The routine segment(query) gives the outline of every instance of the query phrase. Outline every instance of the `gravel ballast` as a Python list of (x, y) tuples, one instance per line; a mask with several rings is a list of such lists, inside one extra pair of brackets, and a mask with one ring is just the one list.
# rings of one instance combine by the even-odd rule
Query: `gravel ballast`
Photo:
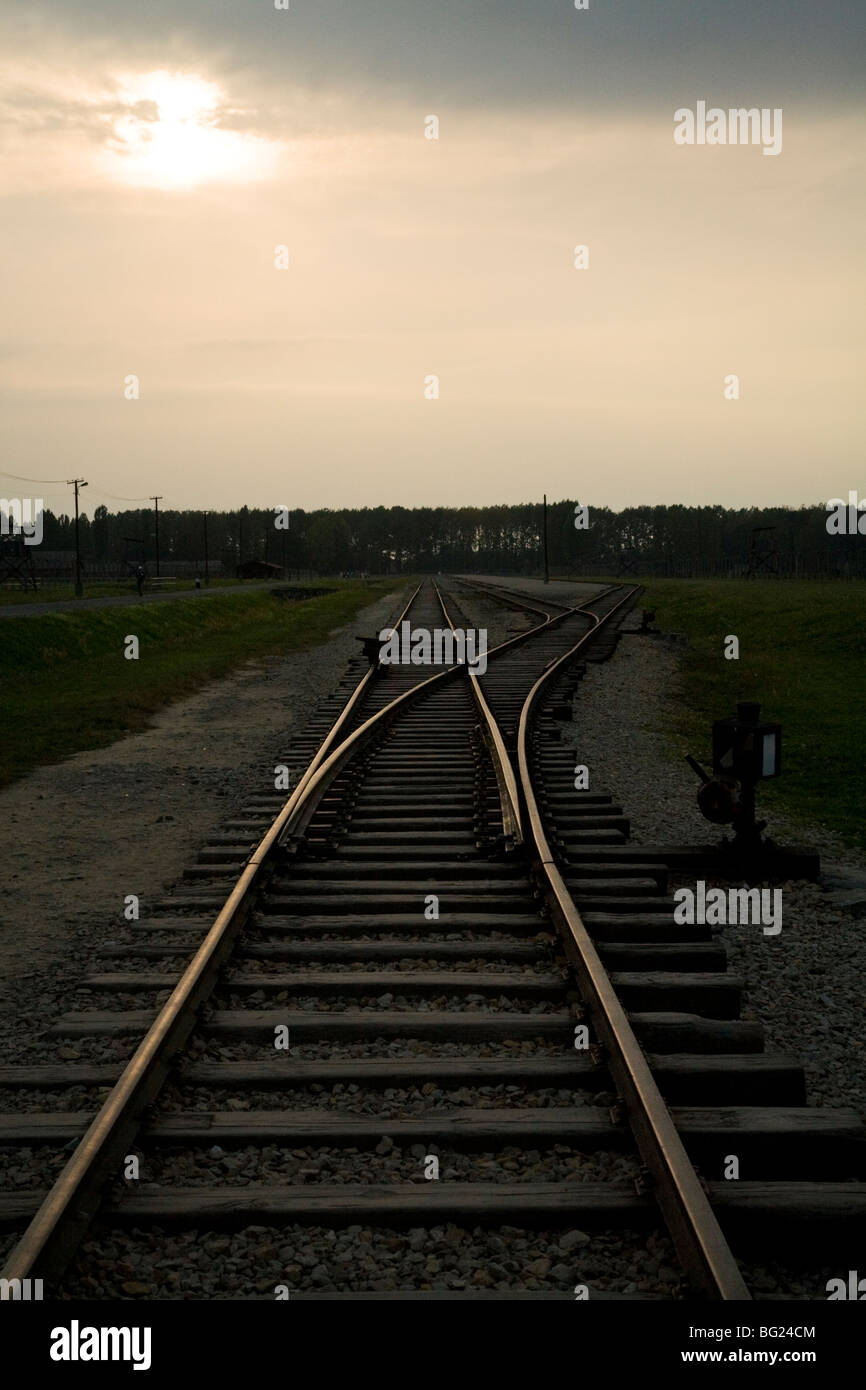
[[(728, 969), (744, 981), (743, 1018), (759, 1020), (766, 1026), (766, 1048), (799, 1055), (806, 1068), (810, 1105), (854, 1106), (866, 1120), (866, 1046), (863, 1035), (863, 982), (866, 977), (866, 921), (838, 908), (822, 883), (790, 881), (777, 885), (782, 891), (782, 932), (766, 937), (759, 925), (729, 925), (719, 930), (718, 939), (728, 952)], [(716, 844), (724, 832), (703, 819), (695, 802), (696, 781), (683, 760), (687, 748), (673, 752), (667, 731), (674, 723), (679, 647), (662, 639), (624, 633), (610, 661), (589, 665), (575, 695), (573, 725), (563, 726), (579, 760), (590, 768), (590, 789), (610, 792), (631, 820), (631, 843), (640, 845)], [(866, 873), (866, 863), (825, 829), (796, 827), (774, 813), (768, 832), (779, 844), (806, 845), (820, 853), (823, 873), (840, 864)], [(672, 888), (695, 885), (695, 879), (672, 878)], [(625, 620), (626, 629), (638, 626), (634, 613)], [(708, 889), (723, 881), (706, 879)]]
[[(63, 1298), (274, 1298), (279, 1285), (291, 1291), (517, 1290), (570, 1296), (582, 1282), (601, 1293), (678, 1298), (686, 1293), (670, 1243), (664, 1233), (536, 1231), (505, 1227), (492, 1231), (445, 1224), (406, 1231), (250, 1226), (238, 1233), (93, 1230), (63, 1284)], [(805, 1061), (810, 1104), (864, 1106), (862, 1025), (863, 923), (831, 902), (820, 885), (785, 883), (783, 932), (776, 938), (763, 937), (759, 927), (729, 927), (721, 933), (731, 972), (745, 980), (743, 1015), (765, 1024), (768, 1049), (797, 1054)], [(575, 724), (566, 726), (579, 760), (590, 765), (592, 791), (609, 790), (631, 818), (633, 844), (714, 843), (720, 833), (702, 820), (694, 804), (694, 781), (666, 742), (677, 650), (663, 640), (626, 635), (609, 663), (589, 666), (575, 700)], [(385, 1134), (376, 1146), (290, 1149), (275, 1145), (152, 1151), (143, 1180), (168, 1186), (421, 1182), (420, 1161), (428, 1153), (440, 1154), (443, 1182), (610, 1181), (631, 1187), (638, 1165), (628, 1152), (580, 1153), (568, 1146), (461, 1153), (433, 1144), (400, 1147)], [(237, 1092), (221, 1088), (169, 1086), (163, 1111), (270, 1108), (337, 1110), (389, 1120), (461, 1107), (610, 1105), (611, 1094), (495, 1086), (450, 1090), (429, 1085), (375, 1091), (353, 1086), (290, 1088)], [(412, 995), (410, 970), (430, 967), (429, 961), (409, 960), (405, 994), (319, 997), (233, 990), (228, 976), (212, 1003), (229, 1008), (271, 1007), (290, 998), (293, 1008), (329, 1012), (356, 1010), (549, 1013), (562, 1010), (562, 1002), (477, 995)], [(28, 974), (31, 1018), (44, 1026), (54, 1013), (71, 1008), (148, 1008), (164, 996), (146, 992), (106, 996), (74, 988), (84, 970), (95, 968), (92, 947), (120, 934), (102, 919), (77, 922), (62, 956), (69, 978), (57, 984), (43, 971)], [(562, 1044), (539, 1039), (497, 1044), (370, 1040), (293, 1046), (293, 1060), (380, 1057), (514, 1057), (562, 1053)], [(796, 1269), (791, 1263), (745, 1263), (743, 1276), (759, 1298), (825, 1298), (824, 1286), (840, 1269)], [(14, 1060), (116, 1060), (129, 1055), (134, 1039), (52, 1040), (50, 1057), (21, 1024), (9, 1028)], [(51, 1181), (64, 1154), (35, 1148), (4, 1163), (10, 1187), (35, 1187)], [(98, 1088), (79, 1088), (74, 1101), (57, 1093), (10, 1092), (9, 1107), (84, 1109), (102, 1094)], [(191, 1059), (262, 1061), (262, 1047), (253, 1043), (226, 1044), (198, 1037), (189, 1049)], [(805, 841), (857, 870), (857, 858), (826, 837), (808, 837), (775, 819), (771, 829), (778, 840)], [(335, 685), (356, 645), (347, 635), (338, 668), (323, 674), (309, 708)], [(379, 626), (396, 607), (393, 598), (361, 613), (353, 628)], [(243, 790), (262, 786), (262, 758), (257, 753)], [(174, 830), (189, 865), (189, 825)], [(226, 782), (217, 795), (241, 796), (242, 784)], [(153, 791), (162, 807), (157, 758), (152, 766)], [(548, 970), (542, 963), (507, 971)], [(143, 972), (157, 971), (160, 962), (146, 962)], [(264, 767), (281, 758), (270, 749)], [(466, 597), (467, 616), (480, 621)], [(26, 1159), (27, 1182), (17, 1175)], [(442, 939), (472, 939), (463, 932)]]
[(303, 1292), (342, 1290), (378, 1292), (401, 1289), (425, 1291), (498, 1290), (556, 1293), (574, 1298), (576, 1285), (585, 1285), (590, 1293), (676, 1297), (682, 1292), (677, 1263), (668, 1239), (662, 1232), (536, 1230), (504, 1226), (490, 1230), (442, 1224), (404, 1230), (374, 1229), (355, 1224), (339, 1230), (313, 1226), (270, 1227), (256, 1224), (234, 1233), (104, 1231), (87, 1238), (60, 1295), (65, 1298), (273, 1299)]

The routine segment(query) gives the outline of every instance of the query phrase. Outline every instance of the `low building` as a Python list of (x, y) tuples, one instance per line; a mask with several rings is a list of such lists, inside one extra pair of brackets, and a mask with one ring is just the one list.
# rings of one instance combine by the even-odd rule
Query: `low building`
[(242, 579), (251, 579), (255, 578), (268, 579), (282, 578), (284, 574), (283, 567), (259, 559), (250, 559), (237, 564), (235, 571), (235, 577)]

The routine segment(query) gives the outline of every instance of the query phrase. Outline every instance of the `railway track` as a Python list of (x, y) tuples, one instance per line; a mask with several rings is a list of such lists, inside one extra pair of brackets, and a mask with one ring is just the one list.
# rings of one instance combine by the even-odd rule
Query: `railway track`
[[(739, 1021), (739, 991), (707, 929), (673, 927), (667, 864), (658, 853), (627, 845), (628, 819), (607, 793), (574, 790), (574, 758), (558, 737), (585, 659), (603, 659), (635, 590), (614, 586), (580, 609), (525, 601), (536, 625), (492, 652), (485, 675), (407, 665), (365, 670), (360, 660), (286, 759), (294, 789), (255, 797), (207, 844), (182, 885), (121, 943), (107, 944), (99, 969), (82, 982), (87, 1006), (58, 1020), (51, 1034), (81, 1049), (113, 1041), (118, 1061), (2, 1068), (0, 1083), (61, 1101), (65, 1086), (91, 1105), (2, 1114), (3, 1145), (74, 1147), (50, 1192), (0, 1197), (0, 1218), (7, 1229), (31, 1221), (3, 1270), (5, 1277), (60, 1276), (98, 1212), (100, 1231), (209, 1231), (224, 1227), (423, 1229), (446, 1222), (555, 1233), (647, 1230), (663, 1215), (692, 1287), (710, 1298), (750, 1296), (716, 1218), (741, 1242), (758, 1233), (764, 1241), (816, 1220), (827, 1237), (863, 1215), (862, 1130), (850, 1113), (806, 1109), (802, 1069), (789, 1059), (764, 1055), (760, 1027)], [(400, 616), (417, 629), (469, 625), (470, 586), (446, 595), (425, 582)], [(729, 1154), (738, 1155), (750, 1180), (720, 1180)], [(509, 1272), (474, 1286), (519, 1294)], [(191, 1297), (180, 1270), (164, 1291)], [(139, 1176), (120, 1178), (134, 1155)], [(96, 1114), (99, 1087), (112, 1087)]]

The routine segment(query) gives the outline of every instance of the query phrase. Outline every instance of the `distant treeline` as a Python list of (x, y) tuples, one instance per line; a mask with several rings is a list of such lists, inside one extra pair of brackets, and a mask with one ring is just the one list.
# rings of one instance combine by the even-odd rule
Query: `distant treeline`
[[(159, 510), (159, 549), (162, 572), (168, 574), (174, 561), (204, 566), (205, 554), (230, 574), (241, 561), (263, 559), (298, 574), (470, 572), (540, 574), (543, 568), (543, 515), (541, 503), (479, 507), (406, 508), (397, 506), (356, 509), (290, 510), (288, 530), (275, 527), (276, 510), (243, 508), (235, 511)], [(866, 576), (866, 537), (828, 534), (826, 507), (726, 509), (720, 506), (638, 506), (617, 513), (603, 507), (589, 507), (587, 529), (575, 529), (575, 501), (562, 501), (548, 505), (548, 555), (551, 574), (691, 576), (743, 575)], [(142, 561), (152, 572), (156, 553), (154, 514), (149, 508), (111, 513), (102, 505), (80, 523), (84, 570), (93, 574)], [(43, 513), (45, 551), (74, 551), (74, 524), (70, 517)]]

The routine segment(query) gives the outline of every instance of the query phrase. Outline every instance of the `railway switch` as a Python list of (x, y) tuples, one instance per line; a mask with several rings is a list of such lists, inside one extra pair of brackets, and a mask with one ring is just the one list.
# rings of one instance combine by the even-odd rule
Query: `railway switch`
[(709, 776), (690, 754), (686, 759), (702, 781), (697, 794), (698, 805), (706, 819), (716, 824), (732, 824), (735, 832), (734, 847), (753, 851), (761, 847), (761, 833), (767, 822), (755, 820), (755, 789), (758, 781), (779, 776), (781, 768), (781, 728), (779, 724), (760, 720), (760, 705), (755, 701), (738, 702), (736, 716), (715, 721), (712, 728), (713, 776)]
[(371, 637), (357, 636), (355, 639), (363, 644), (363, 654), (368, 660), (371, 666), (378, 666), (381, 644), (378, 637)]

